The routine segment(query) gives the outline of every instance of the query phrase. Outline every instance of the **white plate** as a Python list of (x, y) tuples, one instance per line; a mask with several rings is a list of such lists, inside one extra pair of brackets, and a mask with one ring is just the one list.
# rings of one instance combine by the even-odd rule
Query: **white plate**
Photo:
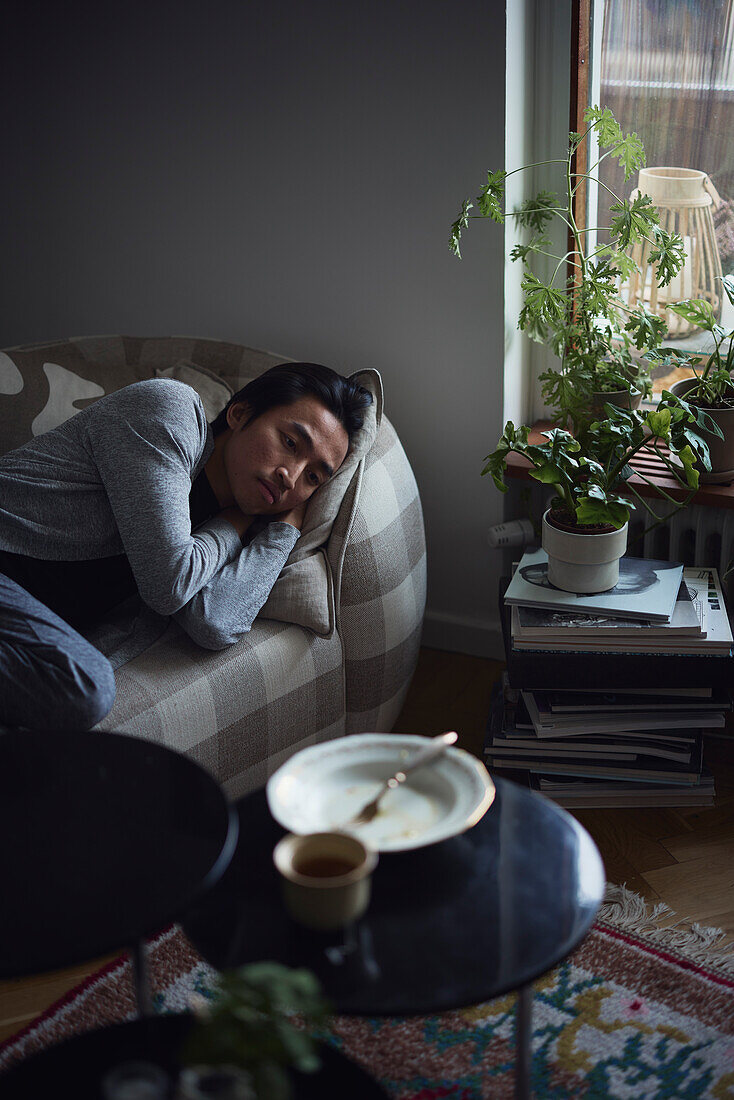
[(495, 787), (484, 765), (466, 751), (450, 746), (439, 759), (419, 769), (399, 788), (384, 795), (377, 816), (368, 825), (348, 826), (348, 821), (377, 793), (380, 787), (428, 739), (413, 735), (364, 733), (333, 740), (301, 750), (280, 767), (267, 783), (266, 792), (271, 813), (282, 826), (295, 834), (339, 830), (352, 832), (377, 851), (389, 852), (420, 848), (463, 832), (478, 822), (493, 802)]

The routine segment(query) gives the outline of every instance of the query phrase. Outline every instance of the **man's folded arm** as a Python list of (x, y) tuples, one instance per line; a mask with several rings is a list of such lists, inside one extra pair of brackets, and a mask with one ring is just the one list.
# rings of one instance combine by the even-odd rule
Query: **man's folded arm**
[(220, 650), (233, 644), (249, 631), (255, 618), (264, 604), (299, 537), (299, 530), (288, 523), (275, 521), (271, 523), (247, 545), (235, 559), (221, 568), (174, 617), (178, 623), (198, 645), (211, 650)]
[(117, 400), (99, 408), (87, 431), (87, 444), (94, 457), (126, 553), (143, 601), (160, 614), (169, 616), (180, 609), (229, 562), (238, 559), (242, 543), (237, 532), (224, 516), (216, 515), (192, 534), (190, 525), (189, 498), (193, 473), (201, 458), (208, 432), (203, 408), (197, 395), (182, 383), (159, 379), (141, 383), (115, 396)]

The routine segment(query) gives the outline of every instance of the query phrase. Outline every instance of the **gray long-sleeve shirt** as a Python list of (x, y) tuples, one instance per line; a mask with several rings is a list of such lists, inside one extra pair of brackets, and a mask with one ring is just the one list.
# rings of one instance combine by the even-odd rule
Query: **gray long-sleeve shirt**
[(229, 645), (250, 628), (300, 535), (290, 523), (272, 522), (244, 548), (232, 524), (216, 515), (192, 533), (188, 503), (193, 481), (213, 452), (213, 441), (199, 396), (189, 386), (165, 378), (136, 383), (101, 399), (65, 423), (0, 458), (0, 549), (42, 560), (81, 561), (126, 554), (143, 601), (157, 613), (175, 616), (194, 640), (210, 649)]

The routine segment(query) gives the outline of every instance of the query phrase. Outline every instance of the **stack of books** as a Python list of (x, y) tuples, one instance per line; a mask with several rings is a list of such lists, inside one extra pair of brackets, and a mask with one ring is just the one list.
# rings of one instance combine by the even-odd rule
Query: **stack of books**
[(538, 550), (525, 553), (504, 593), (503, 624), (508, 671), (494, 701), (484, 752), (489, 769), (510, 772), (567, 807), (711, 805), (714, 798), (714, 780), (703, 761), (705, 737), (712, 734), (726, 735), (726, 713), (731, 709), (732, 635), (717, 571), (646, 559), (622, 558), (619, 583), (611, 591), (591, 596), (568, 594), (548, 585), (545, 552)]

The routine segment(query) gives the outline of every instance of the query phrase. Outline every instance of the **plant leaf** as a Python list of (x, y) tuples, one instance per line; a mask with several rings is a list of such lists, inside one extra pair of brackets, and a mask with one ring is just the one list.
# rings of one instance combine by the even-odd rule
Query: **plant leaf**
[(625, 174), (625, 180), (629, 179), (637, 169), (645, 166), (646, 160), (644, 148), (641, 141), (634, 131), (625, 136), (611, 154), (617, 159)]
[(584, 113), (584, 121), (595, 129), (600, 147), (605, 148), (621, 140), (623, 136), (621, 129), (615, 117), (610, 109), (594, 105), (587, 108)]
[(530, 253), (537, 252), (546, 247), (550, 247), (552, 243), (548, 238), (535, 236), (528, 244), (516, 244), (512, 249), (510, 253), (510, 259), (514, 261), (519, 259), (525, 261)]
[(612, 111), (608, 108), (602, 109), (598, 106), (591, 106), (584, 111), (584, 118), (587, 123), (591, 124), (596, 132), (600, 148), (613, 147), (611, 153), (618, 161), (624, 170), (625, 179), (629, 179), (635, 170), (645, 165), (646, 161), (643, 145), (635, 132), (624, 135)]
[(532, 272), (526, 270), (521, 283), (521, 288), (525, 296), (525, 300), (519, 318), (518, 327), (524, 329), (533, 321), (555, 325), (561, 323), (565, 317), (567, 302), (566, 295), (561, 291), (545, 284)]
[(632, 335), (634, 346), (640, 350), (649, 349), (657, 345), (665, 334), (667, 330), (666, 322), (660, 317), (649, 312), (644, 306), (640, 305), (629, 318), (624, 328)]
[(667, 440), (670, 434), (671, 420), (671, 410), (668, 408), (659, 409), (648, 414), (645, 421), (651, 432), (655, 436)]
[(657, 226), (659, 218), (651, 199), (648, 195), (639, 194), (632, 200), (623, 200), (610, 206), (610, 210), (613, 214), (611, 227), (612, 235), (618, 238), (619, 249), (626, 249), (631, 242), (638, 240), (652, 230), (653, 226)]
[(578, 522), (585, 525), (602, 524), (610, 524), (619, 530), (629, 518), (629, 505), (623, 502), (623, 498), (615, 497), (608, 499), (604, 493), (599, 494), (590, 492), (578, 499), (576, 510), (576, 517)]
[(452, 223), (449, 247), (455, 256), (461, 259), (460, 244), (462, 230), (468, 227), (469, 219), (469, 212), (473, 207), (471, 201), (467, 199), (462, 204), (462, 208), (458, 218)]
[(482, 217), (489, 217), (493, 220), (500, 223), (504, 222), (503, 204), (504, 200), (504, 180), (507, 174), (503, 169), (495, 172), (488, 172), (488, 182), (483, 186), (479, 195), (476, 200), (478, 208)]
[(555, 192), (542, 190), (534, 198), (525, 200), (514, 213), (516, 223), (524, 227), (529, 228), (536, 232), (542, 232), (545, 226), (552, 218), (555, 212), (558, 201), (558, 197)]
[(688, 444), (676, 452), (678, 458), (683, 465), (685, 478), (688, 484), (692, 488), (698, 488), (699, 482), (699, 471), (695, 466), (696, 458), (691, 447)]
[(658, 286), (664, 286), (679, 272), (683, 265), (685, 258), (685, 252), (682, 238), (677, 234), (669, 234), (658, 226), (653, 226), (651, 232), (656, 246), (650, 251), (649, 262), (656, 266)]
[(697, 327), (712, 331), (716, 322), (716, 318), (710, 303), (704, 299), (688, 299), (668, 307), (674, 312)]
[(730, 274), (723, 277), (722, 282), (723, 288), (731, 304), (734, 305), (734, 275)]
[(552, 463), (547, 463), (541, 467), (530, 471), (530, 476), (542, 483), (547, 484), (558, 484), (562, 479), (563, 475), (561, 469), (556, 465)]

